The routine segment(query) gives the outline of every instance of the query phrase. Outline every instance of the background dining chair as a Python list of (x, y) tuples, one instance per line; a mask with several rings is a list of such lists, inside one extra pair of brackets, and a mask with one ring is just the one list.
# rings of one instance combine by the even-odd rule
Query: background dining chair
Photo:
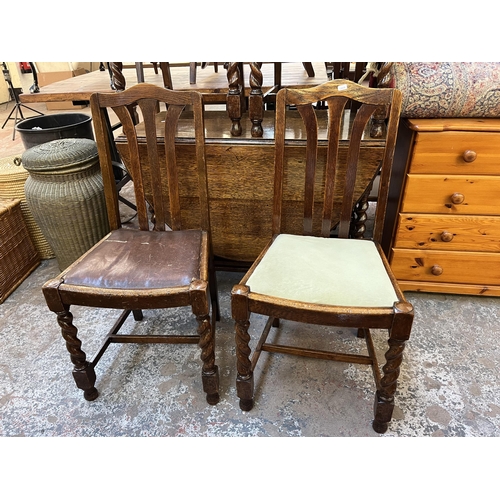
[[(236, 335), (237, 377), (236, 384), (241, 410), (249, 411), (254, 405), (254, 370), (262, 351), (292, 354), (331, 360), (372, 365), (376, 385), (374, 431), (384, 433), (392, 416), (396, 386), (405, 342), (409, 338), (414, 311), (402, 294), (379, 244), (381, 237), (401, 102), (399, 91), (366, 88), (346, 80), (335, 80), (315, 87), (306, 89), (281, 89), (277, 95), (275, 134), (275, 170), (272, 239), (240, 282), (233, 287), (231, 299)], [(351, 214), (354, 203), (354, 188), (362, 138), (368, 132), (370, 116), (381, 106), (386, 110), (388, 118), (387, 131), (382, 152), (380, 190), (377, 205), (372, 239), (349, 239)], [(333, 352), (289, 345), (279, 345), (267, 340), (272, 327), (279, 325), (280, 319), (306, 323), (355, 328), (367, 343), (368, 355)], [(283, 215), (296, 200), (287, 199), (287, 185), (299, 179), (292, 179), (287, 168), (287, 149), (293, 147), (293, 138), (285, 135), (288, 105), (296, 106), (303, 120), (307, 140), (302, 181), (304, 187), (303, 210), (299, 228), (283, 227)], [(345, 106), (351, 98), (361, 103), (354, 120), (348, 144), (338, 144)], [(381, 375), (370, 332), (371, 328), (389, 330), (386, 362)], [(249, 321), (252, 312), (270, 317), (252, 353), (250, 348)], [(328, 107), (328, 129), (325, 136), (319, 130), (314, 103), (325, 100)], [(324, 188), (324, 198), (318, 201), (313, 198), (318, 185)], [(331, 230), (338, 222), (338, 237), (331, 237)], [(333, 217), (339, 212), (338, 221)]]
[[(190, 62), (189, 65), (190, 68), (189, 72), (189, 76), (190, 84), (196, 84), (197, 78), (197, 69), (198, 63), (196, 62)], [(218, 62), (213, 62), (214, 72), (218, 74)], [(209, 63), (205, 62), (200, 62), (202, 63), (199, 63), (201, 69), (205, 69)]]
[[(218, 312), (217, 292), (212, 262), (206, 164), (205, 159), (203, 104), (200, 93), (174, 91), (143, 83), (119, 93), (92, 94), (91, 105), (111, 232), (58, 276), (44, 284), (43, 291), (49, 309), (55, 313), (74, 366), (73, 373), (77, 387), (83, 390), (85, 399), (93, 400), (99, 395), (95, 386), (96, 375), (94, 368), (110, 343), (126, 342), (143, 343), (198, 343), (201, 349), (203, 387), (208, 404), (216, 404), (219, 400), (218, 368), (215, 363), (214, 344), (215, 319)], [(183, 218), (177, 171), (175, 137), (179, 116), (188, 105), (195, 135), (196, 160), (193, 169), (199, 193), (192, 192), (190, 199), (198, 198), (199, 220), (187, 226)], [(126, 136), (126, 163), (133, 180), (137, 209), (139, 230), (121, 227), (109, 137), (107, 113), (109, 107), (116, 113)], [(190, 306), (199, 326), (191, 335), (158, 335), (154, 333), (131, 335), (117, 333), (131, 311), (136, 320), (143, 319), (142, 309), (172, 308)], [(110, 331), (101, 348), (92, 361), (86, 359), (70, 309), (74, 305), (124, 310)], [(146, 131), (145, 143), (138, 144), (132, 108), (138, 106)], [(157, 138), (156, 116), (159, 103), (168, 104), (160, 142)], [(210, 319), (210, 293), (214, 305)], [(164, 148), (165, 156), (159, 154), (159, 148)]]
[[(173, 90), (173, 85), (169, 62), (152, 62), (153, 67), (155, 74), (158, 74), (158, 64), (161, 69), (164, 87)], [(135, 62), (136, 71), (137, 79), (137, 83), (144, 83), (144, 69), (143, 62)]]

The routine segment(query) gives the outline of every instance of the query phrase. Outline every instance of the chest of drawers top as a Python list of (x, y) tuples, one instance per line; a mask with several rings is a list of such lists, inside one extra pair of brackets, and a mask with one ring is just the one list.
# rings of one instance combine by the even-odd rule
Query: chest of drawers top
[(496, 175), (500, 174), (500, 119), (421, 119), (419, 120), (408, 120), (408, 127), (415, 132), (413, 149), (411, 155), (410, 168), (409, 173), (422, 174), (453, 174)]
[(409, 127), (416, 132), (433, 132), (456, 131), (487, 132), (500, 132), (500, 118), (423, 118), (415, 119), (407, 118), (406, 121)]

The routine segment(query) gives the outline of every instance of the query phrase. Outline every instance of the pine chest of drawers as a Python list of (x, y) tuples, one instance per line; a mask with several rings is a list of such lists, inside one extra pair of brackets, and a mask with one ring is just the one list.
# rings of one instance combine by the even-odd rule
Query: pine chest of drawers
[(393, 177), (390, 190), (390, 203), (387, 214), (383, 245), (394, 273), (403, 290), (500, 296), (500, 119), (428, 119), (402, 120), (395, 156)]

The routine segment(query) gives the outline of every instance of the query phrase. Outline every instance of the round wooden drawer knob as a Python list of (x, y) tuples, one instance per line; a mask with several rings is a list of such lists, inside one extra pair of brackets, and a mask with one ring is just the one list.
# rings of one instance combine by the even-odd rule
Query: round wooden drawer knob
[(454, 236), (452, 233), (445, 231), (443, 231), (440, 236), (442, 241), (444, 242), (448, 242), (452, 241)]
[(475, 161), (477, 157), (477, 153), (475, 151), (471, 150), (466, 150), (463, 154), (463, 160), (468, 163), (471, 162)]
[(442, 267), (438, 265), (434, 265), (431, 269), (431, 273), (435, 276), (439, 276), (443, 273), (443, 269)]
[(460, 204), (464, 202), (465, 198), (465, 196), (461, 193), (455, 193), (451, 195), (451, 200), (453, 204)]

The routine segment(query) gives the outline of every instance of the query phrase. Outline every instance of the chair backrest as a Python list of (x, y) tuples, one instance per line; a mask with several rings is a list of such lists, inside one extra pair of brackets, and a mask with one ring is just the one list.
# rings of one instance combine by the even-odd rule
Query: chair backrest
[[(278, 92), (276, 102), (275, 140), (276, 144), (273, 216), (273, 235), (284, 232), (329, 237), (333, 227), (338, 227), (338, 237), (348, 238), (353, 208), (360, 195), (368, 189), (379, 168), (381, 177), (372, 239), (380, 241), (387, 202), (387, 198), (401, 105), (401, 93), (392, 88), (383, 93), (378, 89), (372, 89), (347, 80), (334, 80), (312, 88), (302, 89), (285, 88)], [(295, 140), (304, 140), (296, 130), (287, 133), (287, 120), (294, 115), (289, 106), (296, 107), (303, 124), (303, 133), (306, 138), (305, 156), (303, 160), (303, 178), (293, 178), (287, 165), (290, 158), (297, 162), (295, 154), (289, 154)], [(380, 141), (362, 142), (369, 139), (369, 121), (374, 112), (383, 109), (387, 118), (386, 134)], [(360, 104), (355, 114), (345, 110), (350, 100)], [(297, 183), (303, 183), (303, 198), (297, 200)], [(327, 110), (315, 109), (317, 101), (326, 101)], [(299, 203), (301, 207), (300, 217), (290, 216), (290, 210), (296, 210)], [(286, 222), (295, 220), (295, 228)], [(364, 172), (361, 179), (358, 172)]]
[[(204, 112), (201, 93), (191, 91), (175, 91), (144, 83), (140, 83), (124, 91), (115, 93), (96, 93), (91, 96), (91, 103), (109, 220), (111, 229), (115, 229), (121, 226), (115, 178), (113, 168), (113, 154), (109, 121), (109, 110), (114, 111), (122, 126), (123, 136), (119, 146), (120, 156), (132, 179), (135, 193), (139, 228), (143, 230), (153, 229), (160, 231), (167, 229), (175, 230), (196, 228), (209, 231), (208, 188), (205, 152)], [(186, 166), (185, 161), (180, 165), (176, 138), (180, 115), (192, 121), (195, 154), (190, 156), (190, 165)], [(188, 170), (193, 178), (189, 188), (189, 197), (180, 186), (181, 171)], [(188, 202), (195, 205), (199, 217), (187, 219), (183, 216), (184, 204)], [(159, 110), (162, 103), (166, 105), (166, 112), (160, 114)], [(136, 126), (139, 114), (141, 123)], [(194, 192), (198, 185), (198, 193)]]

